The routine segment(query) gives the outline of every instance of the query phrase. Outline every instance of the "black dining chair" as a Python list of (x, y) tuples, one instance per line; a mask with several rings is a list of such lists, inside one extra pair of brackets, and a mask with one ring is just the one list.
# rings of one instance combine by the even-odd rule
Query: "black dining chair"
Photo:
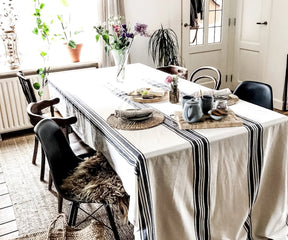
[(193, 71), (190, 77), (190, 81), (193, 82), (199, 82), (199, 80), (207, 79), (208, 80), (212, 80), (214, 87), (215, 90), (219, 90), (219, 89), (221, 85), (221, 73), (217, 68), (210, 66), (201, 66)]
[[(75, 116), (63, 117), (48, 117), (51, 119), (55, 122), (60, 126), (65, 135), (65, 136), (73, 151), (77, 156), (84, 158), (93, 155), (96, 151), (83, 142), (81, 138), (71, 129), (71, 125), (77, 122), (77, 118)], [(27, 111), (30, 121), (33, 126), (36, 126), (38, 122), (47, 117), (47, 116), (41, 113), (45, 109), (53, 106), (60, 102), (59, 98), (54, 99), (47, 100), (43, 100), (36, 102), (31, 102), (27, 107)], [(45, 173), (45, 154), (43, 149), (41, 146), (41, 155), (40, 176), (40, 180), (43, 181)], [(62, 211), (62, 205), (63, 199), (58, 196), (58, 210), (60, 214)], [(48, 189), (51, 190), (52, 188), (52, 180), (51, 175), (49, 172)], [(35, 134), (35, 136), (38, 142), (38, 139)], [(33, 164), (37, 164), (34, 161)]]
[(261, 106), (268, 109), (273, 110), (273, 92), (271, 86), (265, 83), (253, 81), (242, 81), (236, 88), (233, 93), (233, 94), (237, 96), (241, 99), (248, 102)]
[[(58, 125), (52, 119), (43, 119), (35, 126), (34, 130), (41, 143), (47, 157), (52, 177), (56, 188), (61, 197), (71, 202), (70, 210), (68, 218), (68, 226), (75, 226), (77, 217), (78, 209), (82, 210), (87, 213), (87, 212), (80, 207), (80, 203), (88, 203), (95, 202), (103, 204), (106, 210), (115, 239), (120, 239), (114, 220), (110, 206), (118, 202), (122, 201), (128, 204), (129, 197), (124, 189), (121, 181), (117, 174), (113, 170), (103, 155), (96, 154), (95, 159), (97, 160), (97, 164), (90, 164), (84, 168), (88, 168), (88, 172), (92, 172), (90, 176), (81, 177), (77, 174), (75, 175), (80, 178), (77, 184), (72, 184), (72, 189), (68, 190), (64, 188), (63, 184), (67, 178), (75, 173), (80, 164), (87, 163), (87, 158), (85, 161), (74, 154), (63, 133)], [(85, 190), (89, 192), (89, 197), (91, 193), (95, 193), (93, 201), (86, 197), (84, 192), (80, 196), (74, 194), (73, 190), (83, 183), (85, 181), (84, 186), (86, 187), (93, 178), (97, 179), (98, 181), (94, 188)], [(116, 192), (114, 188), (111, 188), (112, 184), (114, 186), (118, 186)], [(111, 199), (115, 198), (117, 201), (111, 203)], [(89, 214), (89, 217), (93, 217), (92, 215)], [(102, 187), (102, 190), (97, 189)]]

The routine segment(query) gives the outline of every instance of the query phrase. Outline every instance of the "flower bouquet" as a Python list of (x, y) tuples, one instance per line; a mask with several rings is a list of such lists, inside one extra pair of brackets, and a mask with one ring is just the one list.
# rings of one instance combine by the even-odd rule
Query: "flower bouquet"
[(178, 103), (179, 101), (179, 96), (178, 81), (178, 77), (179, 76), (175, 75), (170, 76), (170, 75), (166, 77), (165, 82), (165, 83), (170, 84), (169, 99), (170, 102), (173, 103)]
[(122, 22), (122, 17), (110, 17), (107, 22), (102, 25), (97, 26), (93, 27), (96, 29), (96, 42), (98, 42), (101, 36), (105, 44), (105, 50), (107, 53), (111, 52), (115, 63), (118, 67), (117, 72), (117, 80), (122, 82), (125, 77), (125, 66), (127, 62), (128, 57), (131, 46), (136, 35), (145, 36), (149, 36), (147, 33), (147, 25), (145, 24), (136, 23), (133, 28), (123, 23)]

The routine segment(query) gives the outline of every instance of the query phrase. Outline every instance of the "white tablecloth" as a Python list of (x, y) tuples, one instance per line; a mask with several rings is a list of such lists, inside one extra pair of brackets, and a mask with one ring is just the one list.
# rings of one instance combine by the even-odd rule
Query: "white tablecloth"
[[(140, 64), (133, 64), (127, 66), (126, 83), (119, 84), (114, 81), (115, 68), (77, 70), (50, 74), (51, 85), (49, 90), (51, 97), (61, 97), (61, 103), (58, 107), (61, 113), (65, 115), (75, 114), (78, 120), (74, 128), (86, 143), (104, 153), (121, 178), (125, 188), (130, 196), (129, 219), (135, 227), (135, 239), (179, 240), (198, 239), (226, 240), (257, 239), (286, 239), (288, 230), (286, 224), (288, 209), (287, 147), (288, 118), (275, 112), (241, 101), (230, 107), (237, 115), (243, 117), (245, 123), (243, 127), (191, 130), (180, 130), (170, 116), (174, 111), (181, 110), (181, 104), (171, 104), (166, 101), (146, 105), (131, 102), (125, 93), (152, 84), (162, 86), (167, 74)], [(116, 130), (109, 127), (105, 120), (117, 109), (142, 108), (152, 107), (164, 113), (166, 118), (163, 124), (153, 128), (135, 131)], [(180, 90), (190, 94), (208, 89), (181, 79), (179, 85)]]

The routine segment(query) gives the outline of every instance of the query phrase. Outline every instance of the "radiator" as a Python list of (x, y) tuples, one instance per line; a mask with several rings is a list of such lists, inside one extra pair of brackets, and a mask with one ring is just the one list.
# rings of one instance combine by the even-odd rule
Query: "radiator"
[[(17, 77), (11, 77), (13, 78), (0, 79), (0, 141), (1, 139), (1, 134), (21, 130), (31, 128), (32, 126), (30, 123), (26, 110), (27, 102)], [(31, 83), (39, 79), (39, 75), (34, 75), (30, 76), (26, 76), (31, 79)]]

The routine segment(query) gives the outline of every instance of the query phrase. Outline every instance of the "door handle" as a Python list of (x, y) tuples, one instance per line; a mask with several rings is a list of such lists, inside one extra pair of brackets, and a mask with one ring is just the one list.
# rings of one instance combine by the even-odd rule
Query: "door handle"
[(268, 22), (266, 21), (262, 22), (258, 22), (255, 24), (262, 25), (268, 25)]
[(184, 27), (188, 27), (189, 25), (190, 24), (186, 23), (185, 22)]

